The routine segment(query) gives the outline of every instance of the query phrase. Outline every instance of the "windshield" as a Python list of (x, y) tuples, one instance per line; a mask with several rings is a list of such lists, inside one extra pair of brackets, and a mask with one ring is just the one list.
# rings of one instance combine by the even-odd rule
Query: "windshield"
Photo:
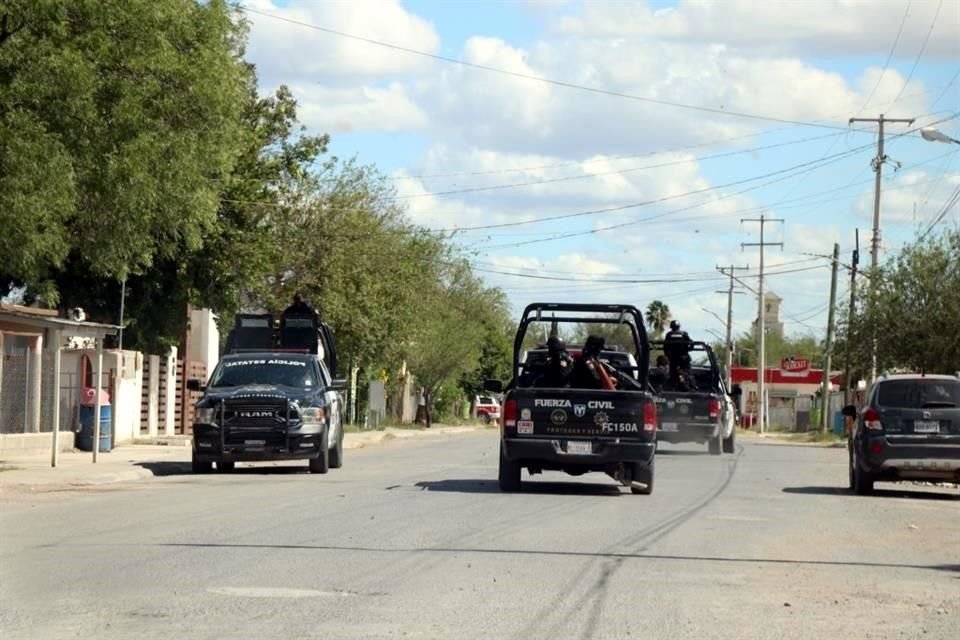
[(960, 406), (960, 380), (918, 379), (914, 380), (891, 381), (882, 383), (879, 388), (878, 403), (882, 407), (905, 408), (953, 407)]
[(274, 385), (298, 388), (317, 388), (318, 380), (314, 369), (306, 359), (273, 358), (252, 358), (221, 361), (209, 382), (209, 387), (232, 387), (252, 385)]

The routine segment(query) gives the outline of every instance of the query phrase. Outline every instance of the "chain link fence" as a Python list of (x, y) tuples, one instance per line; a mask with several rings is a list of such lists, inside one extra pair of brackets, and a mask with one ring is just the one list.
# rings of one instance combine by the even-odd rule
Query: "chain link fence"
[[(33, 411), (35, 390), (31, 380), (36, 356), (31, 347), (31, 338), (8, 335), (4, 342), (3, 362), (0, 374), (0, 434), (34, 433)], [(80, 376), (76, 371), (60, 371), (60, 413), (59, 430), (74, 430), (79, 421), (79, 408), (82, 390)], [(41, 354), (40, 423), (40, 433), (52, 431), (56, 389), (54, 378), (54, 352), (44, 350)]]

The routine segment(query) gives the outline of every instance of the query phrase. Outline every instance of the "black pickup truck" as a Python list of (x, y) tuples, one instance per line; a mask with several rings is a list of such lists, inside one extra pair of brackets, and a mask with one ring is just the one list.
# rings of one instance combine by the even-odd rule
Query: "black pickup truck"
[[(691, 360), (695, 363), (689, 370), (689, 375), (676, 376), (672, 381), (669, 375), (651, 373), (651, 383), (657, 395), (659, 423), (658, 430), (658, 442), (679, 443), (694, 442), (700, 444), (707, 443), (709, 452), (715, 455), (734, 452), (736, 431), (735, 408), (724, 383), (721, 370), (711, 346), (703, 342), (692, 341), (685, 343)], [(652, 352), (663, 351), (664, 341), (652, 341), (650, 345)]]
[[(641, 314), (634, 306), (560, 303), (534, 303), (525, 308), (515, 337), (513, 361), (514, 378), (506, 387), (502, 411), (499, 468), (499, 485), (504, 492), (522, 489), (521, 474), (524, 467), (533, 475), (546, 470), (562, 471), (577, 476), (590, 472), (604, 472), (637, 494), (649, 494), (653, 491), (657, 419), (655, 401), (647, 386), (649, 348)], [(543, 370), (551, 364), (542, 358), (530, 358), (520, 361), (523, 354), (543, 352), (547, 335), (556, 333), (558, 325), (581, 327), (597, 325), (628, 326), (635, 342), (633, 358), (616, 358), (601, 349), (591, 366), (603, 368), (601, 385), (578, 386), (574, 379), (560, 387), (541, 384)], [(504, 391), (501, 380), (487, 380), (486, 390), (496, 393)], [(568, 350), (583, 358), (578, 347)], [(588, 366), (586, 359), (573, 366)]]
[(219, 471), (232, 471), (237, 461), (308, 460), (310, 472), (323, 473), (343, 465), (343, 403), (339, 392), (347, 385), (335, 377), (336, 358), (332, 332), (314, 316), (284, 316), (277, 327), (270, 315), (247, 314), (236, 317), (236, 325), (228, 339), (229, 353), (222, 358), (204, 386), (200, 380), (188, 380), (188, 389), (205, 392), (196, 405), (193, 432), (192, 468), (195, 473), (209, 472), (215, 462)]

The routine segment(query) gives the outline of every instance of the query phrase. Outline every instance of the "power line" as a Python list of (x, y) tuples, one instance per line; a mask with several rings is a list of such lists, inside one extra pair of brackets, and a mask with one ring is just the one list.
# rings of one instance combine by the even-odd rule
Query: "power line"
[(950, 196), (939, 214), (933, 220), (922, 234), (918, 237), (918, 241), (921, 241), (927, 237), (932, 231), (946, 216), (950, 211), (960, 200), (960, 185), (958, 185)]
[[(819, 159), (764, 174), (719, 185), (644, 201), (617, 206), (565, 214), (554, 215), (520, 221), (485, 225), (467, 226), (448, 229), (439, 229), (439, 231), (456, 231), (486, 229), (493, 229), (520, 226), (541, 222), (553, 221), (620, 211), (648, 206), (668, 201), (739, 185), (786, 173), (792, 172), (806, 167), (812, 164), (824, 162), (826, 159)], [(873, 145), (869, 144), (833, 156), (830, 162), (851, 156)]]
[(934, 17), (920, 50), (913, 64), (906, 80), (897, 96), (894, 100), (894, 104), (899, 100), (907, 86), (910, 82), (917, 67), (924, 53), (932, 33), (937, 23), (937, 21), (943, 5), (943, 0), (939, 1)]
[(889, 66), (891, 60), (901, 36), (910, 9), (912, 5), (912, 0), (910, 0), (907, 4), (896, 35), (887, 57), (880, 75), (877, 81), (860, 110), (861, 111), (866, 108), (878, 89)]
[(519, 72), (508, 70), (449, 57), (357, 35), (270, 13), (261, 11), (244, 6), (238, 6), (242, 11), (344, 38), (465, 67), (575, 90), (675, 108), (754, 120), (801, 126), (840, 130), (847, 130), (837, 126), (736, 111), (713, 107), (700, 106), (635, 95)]
[(660, 168), (692, 163), (739, 155), (788, 146), (843, 135), (838, 133), (823, 135), (794, 141), (790, 141), (696, 157), (682, 159), (635, 167), (571, 176), (567, 176), (523, 182), (473, 187), (435, 192), (426, 192), (414, 194), (396, 196), (390, 199), (397, 200), (404, 200), (428, 197), (442, 197), (470, 193), (500, 190), (597, 178), (612, 175), (620, 175), (650, 169)]

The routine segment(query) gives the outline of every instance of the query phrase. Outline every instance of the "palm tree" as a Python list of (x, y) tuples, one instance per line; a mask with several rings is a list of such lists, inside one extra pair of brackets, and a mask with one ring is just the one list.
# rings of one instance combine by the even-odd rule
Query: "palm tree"
[(649, 327), (655, 334), (656, 339), (660, 339), (671, 318), (671, 313), (668, 305), (659, 300), (654, 300), (647, 305), (645, 316), (646, 321)]

